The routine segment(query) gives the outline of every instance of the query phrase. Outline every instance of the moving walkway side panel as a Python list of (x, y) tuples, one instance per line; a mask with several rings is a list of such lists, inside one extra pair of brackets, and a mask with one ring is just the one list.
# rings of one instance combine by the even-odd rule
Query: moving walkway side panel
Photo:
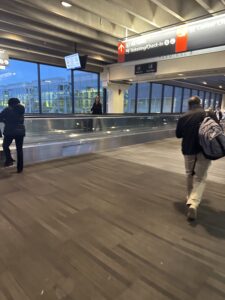
[[(26, 119), (27, 134), (24, 145), (24, 159), (25, 165), (71, 156), (75, 156), (90, 153), (96, 152), (128, 145), (147, 142), (153, 140), (171, 137), (174, 136), (174, 129), (178, 116), (171, 115), (163, 116), (158, 116), (104, 117), (91, 118), (93, 117), (73, 118), (45, 118), (35, 119), (30, 118)], [(98, 129), (88, 125), (89, 126), (85, 126), (90, 123), (98, 126)], [(11, 148), (15, 158), (15, 147), (13, 144)], [(3, 156), (1, 150), (1, 161), (3, 161)]]

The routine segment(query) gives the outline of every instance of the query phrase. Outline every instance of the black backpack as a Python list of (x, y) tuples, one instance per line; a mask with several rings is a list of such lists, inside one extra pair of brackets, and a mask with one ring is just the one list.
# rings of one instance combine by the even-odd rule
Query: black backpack
[(223, 129), (221, 125), (219, 124), (210, 117), (206, 116), (200, 126), (199, 131), (199, 142), (202, 148), (204, 154), (206, 158), (213, 160), (216, 160), (225, 156), (225, 134)]

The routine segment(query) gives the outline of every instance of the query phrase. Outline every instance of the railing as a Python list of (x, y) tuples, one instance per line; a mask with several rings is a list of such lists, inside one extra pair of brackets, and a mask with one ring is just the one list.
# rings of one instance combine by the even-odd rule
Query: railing
[(80, 138), (103, 137), (108, 136), (127, 135), (146, 131), (174, 128), (178, 118), (178, 115), (150, 115), (148, 116), (91, 116), (87, 117), (73, 116), (64, 118), (60, 117), (42, 118), (34, 118), (30, 117), (25, 119), (26, 133), (25, 143), (36, 143), (65, 140), (75, 140)]

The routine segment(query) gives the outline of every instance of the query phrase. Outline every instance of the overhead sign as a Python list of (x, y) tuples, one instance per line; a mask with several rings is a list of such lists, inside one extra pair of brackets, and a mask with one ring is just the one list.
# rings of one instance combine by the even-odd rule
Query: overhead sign
[(135, 65), (135, 75), (140, 74), (152, 73), (157, 72), (157, 62), (152, 62), (151, 63), (141, 64), (139, 65)]
[(177, 27), (163, 30), (133, 38), (129, 38), (123, 41), (118, 43), (118, 62), (123, 62), (141, 59), (159, 57), (179, 53), (215, 47), (225, 45), (225, 14), (187, 24)]

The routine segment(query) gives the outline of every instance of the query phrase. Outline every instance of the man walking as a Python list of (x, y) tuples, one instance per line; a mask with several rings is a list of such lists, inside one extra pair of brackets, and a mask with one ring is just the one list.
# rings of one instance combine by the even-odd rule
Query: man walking
[(15, 140), (17, 153), (17, 172), (20, 173), (23, 171), (23, 142), (25, 134), (24, 117), (24, 110), (25, 112), (24, 106), (21, 105), (19, 99), (15, 98), (10, 98), (8, 102), (8, 107), (3, 110), (0, 114), (0, 122), (5, 123), (4, 132), (3, 148), (6, 158), (4, 166), (7, 167), (13, 165), (14, 160), (11, 155), (10, 148), (9, 148), (13, 140)]
[(184, 156), (186, 174), (187, 176), (187, 201), (188, 211), (187, 216), (188, 220), (192, 221), (196, 219), (197, 215), (197, 209), (202, 199), (203, 192), (204, 192), (207, 174), (208, 169), (211, 163), (210, 159), (206, 159), (202, 151), (201, 147), (199, 143), (199, 139), (198, 134), (200, 125), (206, 115), (203, 109), (200, 104), (200, 97), (194, 96), (189, 99), (188, 103), (189, 107), (189, 111), (182, 116), (178, 121), (176, 130), (176, 134), (177, 138), (182, 138), (182, 152)]

